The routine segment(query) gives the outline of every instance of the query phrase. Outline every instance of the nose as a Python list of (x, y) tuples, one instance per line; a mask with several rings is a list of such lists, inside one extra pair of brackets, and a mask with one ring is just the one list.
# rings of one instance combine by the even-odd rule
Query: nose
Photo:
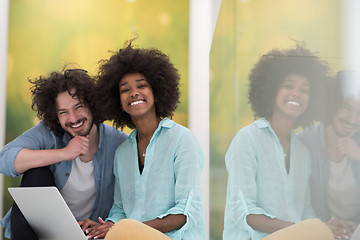
[(78, 119), (78, 115), (77, 117), (78, 113), (77, 115), (76, 111), (70, 111), (68, 116), (68, 120), (69, 122), (73, 122), (73, 123), (77, 121)]
[(291, 96), (295, 99), (299, 98), (300, 96), (300, 92), (297, 90), (295, 88), (293, 92), (292, 90)]
[(132, 90), (130, 96), (133, 97), (137, 97), (139, 94), (139, 92), (135, 89), (136, 90)]

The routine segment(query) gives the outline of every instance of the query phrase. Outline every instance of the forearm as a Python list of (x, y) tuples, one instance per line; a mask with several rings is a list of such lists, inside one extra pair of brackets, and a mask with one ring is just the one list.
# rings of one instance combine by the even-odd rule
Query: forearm
[(17, 155), (15, 159), (15, 169), (17, 173), (23, 173), (28, 170), (34, 168), (47, 166), (56, 163), (67, 160), (73, 160), (68, 158), (63, 149), (34, 150), (28, 149), (22, 149)]
[(182, 214), (175, 214), (177, 215), (170, 214), (163, 218), (162, 219), (158, 218), (148, 221), (147, 221), (143, 223), (164, 233), (165, 233), (181, 228), (186, 222), (186, 216)]
[(294, 223), (281, 220), (275, 218), (273, 219), (265, 215), (261, 214), (251, 214), (246, 217), (246, 218), (248, 225), (249, 225), (254, 229), (264, 232), (268, 233), (272, 233), (281, 229), (285, 228), (294, 224)]

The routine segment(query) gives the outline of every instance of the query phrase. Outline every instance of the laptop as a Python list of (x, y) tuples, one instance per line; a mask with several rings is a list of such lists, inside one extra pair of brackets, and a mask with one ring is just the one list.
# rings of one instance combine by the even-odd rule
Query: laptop
[(15, 187), (13, 188), (8, 188), (9, 192), (28, 222), (35, 232), (40, 240), (85, 240), (89, 239), (86, 237), (65, 201), (56, 187)]
[(360, 225), (359, 225), (354, 232), (351, 237), (350, 240), (359, 240), (360, 238)]

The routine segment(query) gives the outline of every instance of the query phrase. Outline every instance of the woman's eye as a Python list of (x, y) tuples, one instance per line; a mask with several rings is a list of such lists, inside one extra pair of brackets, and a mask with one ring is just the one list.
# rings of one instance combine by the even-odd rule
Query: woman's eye
[(144, 84), (140, 85), (139, 84), (138, 88), (145, 88), (147, 86)]
[(301, 90), (303, 93), (307, 93), (308, 94), (309, 93), (309, 89), (305, 88)]
[(119, 92), (121, 93), (125, 93), (129, 91), (128, 89), (124, 89)]

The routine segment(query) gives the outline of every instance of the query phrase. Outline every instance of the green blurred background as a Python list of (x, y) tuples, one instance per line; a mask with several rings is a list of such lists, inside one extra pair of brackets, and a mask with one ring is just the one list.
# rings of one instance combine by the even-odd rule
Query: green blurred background
[(238, 130), (254, 121), (253, 113), (247, 101), (248, 81), (248, 74), (261, 55), (274, 48), (286, 48), (294, 46), (294, 39), (304, 41), (307, 47), (329, 63), (334, 73), (341, 68), (342, 61), (341, 56), (341, 0), (335, 0), (230, 0), (222, 0), (221, 6), (213, 39), (210, 57), (210, 197), (210, 239), (222, 239), (223, 222), (226, 199), (227, 174), (224, 157), (232, 139)]

